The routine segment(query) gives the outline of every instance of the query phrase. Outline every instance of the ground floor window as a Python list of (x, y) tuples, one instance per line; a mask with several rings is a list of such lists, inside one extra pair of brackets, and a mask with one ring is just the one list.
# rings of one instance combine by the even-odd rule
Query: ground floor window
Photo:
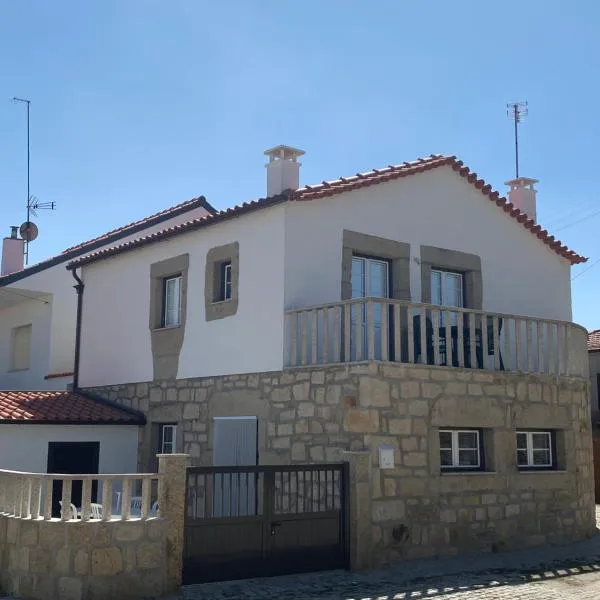
[(517, 431), (517, 464), (520, 469), (547, 469), (554, 468), (555, 464), (554, 455), (554, 434), (550, 431)]
[(479, 430), (459, 429), (442, 429), (439, 431), (440, 453), (440, 466), (442, 471), (449, 470), (466, 470), (481, 469), (483, 466), (483, 460), (481, 448), (481, 433)]

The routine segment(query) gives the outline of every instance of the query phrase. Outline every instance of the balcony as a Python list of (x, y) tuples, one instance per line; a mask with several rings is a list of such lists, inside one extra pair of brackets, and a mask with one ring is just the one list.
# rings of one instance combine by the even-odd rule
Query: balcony
[(575, 323), (520, 316), (378, 298), (362, 298), (352, 300), (287, 311), (285, 315), (284, 363), (287, 368), (334, 364), (343, 364), (374, 360), (410, 364), (434, 365), (444, 367), (581, 377), (587, 377), (587, 331)]

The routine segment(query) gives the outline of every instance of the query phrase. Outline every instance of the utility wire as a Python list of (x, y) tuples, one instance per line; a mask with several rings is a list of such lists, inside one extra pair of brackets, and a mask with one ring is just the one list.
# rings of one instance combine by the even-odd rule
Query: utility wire
[(599, 258), (582, 271), (578, 273), (578, 274), (571, 278), (571, 281), (573, 281), (591, 269), (595, 266), (600, 263), (600, 258)]
[(40, 299), (40, 298), (29, 296), (25, 294), (22, 294), (13, 290), (6, 288), (0, 288), (0, 292), (8, 293), (25, 298), (25, 299), (38, 301), (48, 305), (49, 301)]
[(591, 218), (600, 214), (600, 210), (596, 210), (596, 211), (577, 220), (571, 223), (566, 224), (559, 228), (555, 229), (556, 232), (561, 231), (572, 226), (580, 223)]

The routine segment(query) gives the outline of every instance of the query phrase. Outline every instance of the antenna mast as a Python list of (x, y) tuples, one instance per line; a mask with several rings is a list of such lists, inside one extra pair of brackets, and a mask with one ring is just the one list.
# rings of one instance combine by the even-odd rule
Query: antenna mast
[(514, 121), (515, 154), (515, 162), (516, 178), (519, 178), (519, 165), (518, 142), (518, 125), (528, 114), (528, 102), (513, 102), (507, 104), (507, 116)]
[(44, 209), (55, 210), (55, 202), (39, 202), (35, 196), (31, 196), (30, 191), (30, 100), (17, 97), (13, 97), (14, 102), (26, 104), (27, 118), (27, 196), (26, 209), (27, 213), (26, 222), (22, 225), (27, 225), (24, 231), (28, 231), (31, 225), (35, 228), (36, 232), (33, 238), (29, 232), (24, 238), (25, 242), (24, 249), (25, 265), (28, 265), (29, 249), (29, 242), (34, 240), (37, 235), (37, 227), (31, 223), (30, 218), (32, 213), (36, 216), (36, 209)]

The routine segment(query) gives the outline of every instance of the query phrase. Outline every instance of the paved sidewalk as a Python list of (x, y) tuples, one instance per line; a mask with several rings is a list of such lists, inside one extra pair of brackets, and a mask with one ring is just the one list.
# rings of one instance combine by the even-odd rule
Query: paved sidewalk
[(600, 600), (600, 533), (591, 539), (566, 546), (549, 546), (491, 555), (464, 556), (451, 559), (414, 561), (389, 569), (358, 573), (335, 571), (279, 577), (216, 583), (183, 587), (184, 600), (406, 600), (418, 598), (443, 598), (447, 600), (505, 600), (516, 598), (527, 600)]

